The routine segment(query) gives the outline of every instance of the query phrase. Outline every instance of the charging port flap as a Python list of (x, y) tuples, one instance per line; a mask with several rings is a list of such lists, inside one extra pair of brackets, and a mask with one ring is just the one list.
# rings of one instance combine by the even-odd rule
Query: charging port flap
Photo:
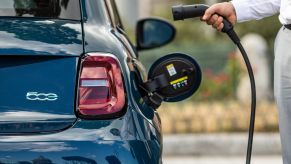
[(180, 53), (174, 53), (165, 56), (159, 59), (151, 66), (148, 77), (149, 77), (149, 80), (140, 86), (149, 93), (146, 99), (152, 107), (157, 108), (160, 106), (163, 101), (168, 102), (176, 102), (184, 100), (188, 98), (194, 94), (198, 89), (201, 83), (201, 79), (202, 75), (200, 67), (196, 61), (191, 57), (187, 55)]

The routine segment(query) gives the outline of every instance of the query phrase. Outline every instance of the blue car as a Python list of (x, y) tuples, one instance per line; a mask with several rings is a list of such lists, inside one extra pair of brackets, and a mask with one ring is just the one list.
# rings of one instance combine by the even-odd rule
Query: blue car
[[(162, 163), (162, 145), (161, 122), (156, 109), (162, 101), (174, 101), (174, 97), (168, 99), (150, 89), (156, 76), (149, 78), (138, 58), (138, 51), (159, 47), (171, 42), (175, 35), (175, 30), (172, 25), (160, 19), (152, 18), (140, 20), (137, 24), (137, 36), (136, 47), (130, 42), (123, 28), (114, 0), (0, 0), (0, 146), (0, 164), (59, 164), (64, 163), (81, 164), (149, 164)], [(186, 85), (188, 77), (176, 80), (171, 84), (176, 87)], [(166, 66), (172, 77), (176, 72), (173, 64)], [(175, 96), (179, 96), (179, 101), (183, 99), (183, 90)]]

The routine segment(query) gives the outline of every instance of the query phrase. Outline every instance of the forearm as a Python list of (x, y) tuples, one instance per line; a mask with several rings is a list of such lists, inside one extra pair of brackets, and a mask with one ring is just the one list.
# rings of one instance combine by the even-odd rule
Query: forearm
[(279, 13), (281, 0), (232, 0), (234, 1), (231, 1), (235, 9), (238, 23), (239, 22), (242, 22), (252, 20), (256, 20), (273, 15), (277, 13)]

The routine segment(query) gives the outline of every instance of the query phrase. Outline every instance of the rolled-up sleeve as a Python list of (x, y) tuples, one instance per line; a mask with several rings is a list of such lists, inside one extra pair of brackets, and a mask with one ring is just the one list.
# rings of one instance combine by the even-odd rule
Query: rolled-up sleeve
[(234, 0), (230, 2), (233, 4), (237, 15), (237, 20), (238, 22), (242, 22), (252, 20), (257, 20), (279, 13), (280, 9), (281, 0)]

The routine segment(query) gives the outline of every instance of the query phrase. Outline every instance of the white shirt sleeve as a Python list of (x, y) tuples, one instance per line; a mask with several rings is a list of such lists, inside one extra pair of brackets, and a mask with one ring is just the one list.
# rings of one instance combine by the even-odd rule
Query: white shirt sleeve
[(258, 20), (275, 14), (280, 12), (280, 10), (281, 0), (234, 0), (230, 2), (234, 5), (234, 6), (236, 13), (238, 22), (242, 22), (252, 20)]
[(291, 0), (282, 0), (281, 3), (281, 9), (279, 18), (282, 24), (291, 24)]

